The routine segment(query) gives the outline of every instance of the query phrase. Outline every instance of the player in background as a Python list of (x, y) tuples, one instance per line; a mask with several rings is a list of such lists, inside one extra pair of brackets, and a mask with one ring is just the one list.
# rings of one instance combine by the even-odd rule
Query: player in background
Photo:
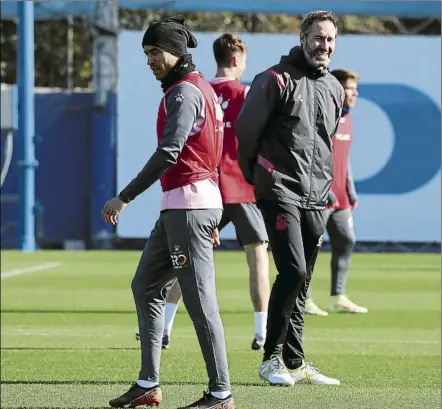
[[(358, 201), (350, 164), (350, 151), (353, 134), (353, 128), (350, 110), (355, 106), (358, 95), (358, 86), (359, 78), (356, 73), (346, 70), (339, 69), (331, 72), (343, 86), (345, 93), (344, 107), (337, 131), (333, 139), (333, 180), (331, 191), (334, 197), (334, 203), (329, 206), (326, 212), (327, 222), (327, 231), (330, 238), (332, 251), (331, 266), (331, 293), (335, 310), (353, 313), (367, 313), (369, 309), (354, 304), (346, 295), (346, 281), (350, 265), (350, 260), (356, 239), (353, 224), (352, 210), (357, 207)], [(327, 316), (328, 312), (321, 309), (313, 302), (310, 283), (306, 303), (306, 313), (312, 315)]]
[[(217, 65), (216, 77), (210, 81), (219, 98), (219, 102), (224, 112), (224, 138), (223, 151), (219, 167), (219, 185), (222, 197), (224, 210), (218, 229), (222, 230), (230, 221), (234, 224), (240, 243), (244, 247), (249, 270), (249, 282), (250, 294), (254, 310), (255, 332), (251, 347), (254, 350), (262, 350), (265, 340), (268, 302), (269, 296), (269, 272), (268, 239), (262, 215), (255, 202), (254, 188), (245, 181), (238, 163), (237, 156), (238, 145), (235, 132), (236, 121), (249, 87), (240, 82), (246, 68), (247, 46), (238, 36), (227, 33), (219, 37), (213, 44), (214, 55)], [(169, 347), (171, 330), (181, 295), (179, 286), (177, 282), (168, 295), (165, 316), (165, 332), (163, 338), (163, 348)]]

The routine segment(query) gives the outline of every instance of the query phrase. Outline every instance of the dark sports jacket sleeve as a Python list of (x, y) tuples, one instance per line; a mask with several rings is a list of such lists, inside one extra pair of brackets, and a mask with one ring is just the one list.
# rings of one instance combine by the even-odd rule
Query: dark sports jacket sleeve
[(281, 97), (282, 91), (281, 86), (275, 77), (278, 74), (267, 71), (256, 76), (251, 85), (239, 115), (235, 128), (238, 142), (238, 159), (241, 170), (245, 179), (249, 184), (253, 184), (253, 173), (257, 157), (259, 146), (259, 142), (270, 116)]
[(123, 202), (127, 203), (135, 198), (146, 190), (153, 184), (172, 166), (177, 163), (178, 158), (189, 136), (196, 119), (200, 116), (203, 104), (203, 98), (201, 92), (195, 87), (188, 84), (182, 83), (173, 87), (168, 93), (165, 98), (166, 114), (166, 119), (165, 130), (158, 147), (139, 174), (136, 176), (118, 196)]

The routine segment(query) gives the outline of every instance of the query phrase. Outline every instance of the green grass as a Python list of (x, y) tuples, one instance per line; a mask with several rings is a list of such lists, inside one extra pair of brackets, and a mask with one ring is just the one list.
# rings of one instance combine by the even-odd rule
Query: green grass
[[(440, 409), (440, 255), (355, 254), (347, 290), (355, 301), (369, 308), (369, 313), (364, 316), (331, 313), (328, 317), (307, 317), (305, 332), (306, 357), (327, 374), (339, 378), (343, 384), (339, 387), (315, 386), (299, 386), (287, 389), (268, 387), (257, 377), (262, 355), (249, 349), (253, 334), (253, 315), (248, 293), (248, 275), (243, 253), (216, 252), (218, 294), (226, 335), (233, 392), (237, 409)], [(123, 392), (138, 376), (140, 353), (134, 335), (137, 325), (130, 285), (140, 252), (40, 252), (32, 255), (3, 251), (1, 257), (2, 273), (15, 269), (52, 262), (63, 262), (58, 268), (8, 278), (1, 281), (1, 392), (2, 408), (105, 408), (109, 399)], [(199, 397), (206, 388), (205, 369), (193, 329), (182, 305), (175, 321), (171, 348), (163, 353), (161, 375), (164, 397), (162, 409), (174, 409)], [(319, 305), (326, 307), (330, 304), (329, 291), (329, 254), (321, 253), (313, 281), (313, 294)]]

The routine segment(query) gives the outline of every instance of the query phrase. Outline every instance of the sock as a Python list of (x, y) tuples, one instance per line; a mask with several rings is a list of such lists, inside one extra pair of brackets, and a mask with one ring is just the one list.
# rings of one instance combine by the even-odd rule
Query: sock
[(175, 316), (178, 308), (178, 304), (170, 303), (166, 303), (165, 312), (165, 322), (164, 333), (170, 336)]
[(259, 338), (258, 340), (260, 341), (264, 341), (266, 337), (267, 312), (255, 312), (254, 314), (255, 330), (255, 336)]
[(345, 300), (346, 298), (347, 297), (343, 294), (338, 294), (334, 296), (333, 295), (333, 299), (337, 302), (340, 302)]
[(152, 381), (138, 380), (137, 381), (138, 386), (139, 386), (146, 389), (150, 389), (154, 387), (159, 385), (159, 383), (151, 382)]
[(211, 395), (218, 399), (225, 399), (231, 395), (231, 392), (229, 391), (220, 391), (216, 392), (210, 392)]

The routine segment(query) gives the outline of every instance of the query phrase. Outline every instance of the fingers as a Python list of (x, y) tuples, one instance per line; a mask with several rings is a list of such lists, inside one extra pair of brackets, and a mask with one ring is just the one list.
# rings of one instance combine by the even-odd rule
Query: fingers
[(102, 215), (104, 220), (109, 223), (113, 225), (117, 224), (118, 222), (118, 212), (111, 208), (106, 205), (105, 206), (102, 210)]
[(216, 247), (220, 245), (220, 243), (219, 232), (217, 228), (212, 234), (212, 240), (214, 247)]
[(112, 214), (110, 217), (110, 222), (114, 225), (116, 225), (118, 222), (118, 214)]

